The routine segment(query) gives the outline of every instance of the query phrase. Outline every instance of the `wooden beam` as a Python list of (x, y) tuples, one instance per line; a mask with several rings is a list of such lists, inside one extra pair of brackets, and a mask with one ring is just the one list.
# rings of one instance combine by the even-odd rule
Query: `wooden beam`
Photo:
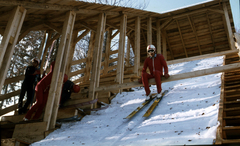
[[(167, 35), (165, 31), (166, 36), (165, 34), (165, 36), (167, 44), (171, 54), (169, 55), (171, 55), (171, 59), (174, 60), (174, 54), (172, 50), (171, 46), (169, 42), (168, 36)], [(166, 56), (167, 57), (167, 54), (166, 52)], [(168, 59), (166, 58), (166, 60)]]
[(86, 65), (86, 72), (84, 76), (84, 81), (89, 81), (90, 77), (90, 73), (92, 68), (93, 52), (94, 46), (95, 34), (92, 30), (91, 33), (91, 34), (89, 43), (87, 56)]
[[(171, 18), (167, 20), (160, 26), (160, 29), (164, 29), (165, 28), (173, 22), (174, 20), (175, 19)], [(159, 19), (158, 21), (160, 21)]]
[[(17, 6), (19, 5), (24, 7), (27, 8), (33, 9), (46, 10), (70, 11), (74, 11), (78, 14), (92, 14), (92, 15), (100, 13), (104, 13), (108, 15), (118, 15), (121, 13), (119, 12), (109, 11), (93, 10), (81, 9), (78, 7), (77, 7), (66, 5), (53, 4), (47, 3), (41, 3), (22, 1), (0, 1), (0, 5), (3, 6)], [(81, 2), (80, 3), (81, 5)]]
[(25, 77), (25, 75), (20, 75), (22, 76), (11, 77), (13, 78), (7, 78), (4, 83), (4, 85), (5, 85), (15, 82), (19, 82), (19, 81), (24, 79)]
[(2, 90), (3, 84), (6, 78), (8, 69), (10, 64), (13, 52), (19, 36), (20, 31), (22, 27), (23, 22), (27, 11), (25, 8), (18, 6), (12, 10), (12, 11), (3, 36), (0, 46), (0, 71), (1, 69), (0, 76), (0, 91)]
[(44, 31), (44, 34), (43, 39), (41, 43), (41, 44), (37, 58), (40, 59), (41, 59), (42, 53), (44, 49), (44, 45), (46, 41), (46, 31)]
[(162, 51), (161, 40), (162, 42), (161, 37), (161, 31), (160, 24), (160, 20), (158, 19), (156, 23), (157, 31), (157, 35), (156, 33), (157, 37), (157, 47), (156, 45), (157, 49), (157, 53), (160, 54), (161, 54)]
[(240, 34), (236, 33), (234, 33), (234, 34), (236, 41), (236, 45), (235, 45), (239, 50), (240, 48)]
[[(166, 79), (163, 76), (162, 79), (162, 83), (168, 82), (185, 79), (191, 78), (208, 75), (217, 73), (221, 72), (225, 72), (233, 70), (240, 68), (240, 63), (236, 63), (234, 64), (226, 65), (212, 68), (208, 69), (201, 70), (190, 72), (185, 73), (181, 74), (173, 75)], [(97, 92), (105, 91), (109, 91), (117, 89), (121, 89), (132, 88), (142, 86), (144, 85), (138, 83), (138, 81), (134, 81), (134, 82), (119, 84), (108, 86), (103, 86), (96, 89)], [(149, 85), (155, 84), (155, 80), (154, 78), (149, 80)]]
[(120, 31), (118, 30), (111, 36), (111, 40), (112, 39), (117, 35), (118, 35)]
[(0, 95), (0, 101), (2, 101), (6, 99), (11, 98), (11, 97), (19, 95), (21, 90), (19, 88), (19, 90), (11, 92), (12, 93), (3, 94), (5, 95)]
[(110, 29), (109, 31), (108, 29), (106, 44), (105, 56), (104, 63), (104, 73), (102, 74), (107, 74), (108, 73), (107, 69), (108, 71), (109, 64), (109, 60), (111, 45), (111, 41), (112, 33), (112, 29)]
[[(104, 29), (105, 29), (106, 17), (104, 13), (101, 13), (99, 14), (98, 23), (96, 35), (94, 46), (93, 57), (93, 64), (91, 77), (89, 89), (89, 94), (88, 94), (90, 98), (95, 99), (95, 92), (96, 87), (98, 87), (99, 83), (99, 79), (97, 79), (99, 76), (100, 72), (100, 68), (99, 66), (101, 62), (102, 56), (102, 40)], [(90, 107), (93, 108), (93, 106)]]
[(198, 47), (200, 55), (202, 55), (202, 53), (199, 41), (196, 31), (195, 25), (194, 25), (190, 16), (187, 16), (188, 19), (193, 32), (195, 36)]
[(152, 19), (150, 16), (147, 21), (147, 45), (151, 45), (152, 43)]
[(182, 43), (183, 47), (186, 57), (188, 57), (188, 56), (185, 45), (181, 31), (180, 26), (178, 22), (178, 20), (176, 20), (176, 23), (178, 27), (179, 33)]
[(69, 76), (68, 77), (70, 80), (70, 75), (69, 75), (71, 72), (71, 65), (73, 58), (74, 53), (76, 44), (78, 42), (74, 41), (76, 40), (78, 35), (78, 31), (74, 31), (72, 34), (72, 40), (71, 38), (70, 48), (68, 49), (69, 51), (69, 57), (67, 58), (67, 62), (66, 67), (65, 74)]
[(74, 40), (74, 44), (75, 44), (79, 41), (91, 31), (88, 29), (86, 29), (82, 34), (75, 39)]
[(60, 35), (62, 31), (62, 29), (56, 26), (50, 22), (47, 21), (43, 23), (45, 24), (45, 25), (55, 31), (59, 33)]
[(163, 49), (163, 55), (166, 61), (167, 61), (167, 41), (166, 37), (167, 33), (166, 35), (166, 30), (164, 30), (163, 33), (162, 37), (162, 41), (163, 45), (162, 43)]
[(209, 31), (210, 31), (211, 39), (213, 44), (214, 50), (214, 52), (216, 52), (216, 48), (215, 43), (213, 37), (212, 29), (211, 26), (208, 14), (208, 12), (206, 12), (207, 19), (208, 23)]
[(213, 12), (221, 14), (224, 14), (224, 11), (223, 10), (213, 9), (209, 8), (206, 10)]
[(49, 97), (46, 106), (46, 108), (43, 121), (47, 122), (47, 126), (46, 130), (52, 129), (55, 128), (55, 124), (57, 115), (58, 108), (60, 97), (62, 86), (63, 77), (65, 72), (66, 63), (66, 59), (68, 58), (68, 49), (70, 45), (72, 35), (73, 25), (74, 27), (75, 18), (76, 14), (74, 12), (70, 11), (66, 14), (65, 18), (64, 25), (63, 23), (62, 35), (56, 58), (55, 65), (53, 72), (52, 79), (49, 91)]
[(124, 69), (124, 55), (125, 45), (126, 29), (127, 20), (127, 16), (123, 14), (121, 17), (120, 24), (120, 32), (119, 41), (118, 58), (117, 71), (116, 80), (119, 84), (123, 83)]
[(135, 46), (134, 51), (135, 55), (134, 60), (134, 73), (138, 75), (139, 75), (139, 70), (138, 72), (140, 65), (140, 56), (141, 58), (140, 53), (140, 22), (141, 24), (140, 20), (141, 21), (140, 17), (136, 17), (135, 24), (135, 40), (134, 38)]
[(125, 57), (126, 61), (126, 67), (130, 67), (130, 40), (128, 37), (127, 41), (127, 45), (126, 58)]
[(235, 42), (234, 44), (232, 29), (229, 17), (228, 10), (226, 4), (227, 3), (223, 3), (224, 17), (225, 15), (224, 23), (227, 29), (228, 34), (227, 32), (227, 34), (230, 48), (233, 49), (235, 49)]

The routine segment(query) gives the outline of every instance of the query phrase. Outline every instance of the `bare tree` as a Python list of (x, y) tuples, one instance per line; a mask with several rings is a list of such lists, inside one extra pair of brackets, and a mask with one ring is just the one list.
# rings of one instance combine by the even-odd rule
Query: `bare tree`
[(140, 9), (145, 9), (148, 5), (150, 0), (81, 0), (79, 1), (91, 2), (95, 3), (104, 4), (115, 6), (120, 6), (133, 8)]

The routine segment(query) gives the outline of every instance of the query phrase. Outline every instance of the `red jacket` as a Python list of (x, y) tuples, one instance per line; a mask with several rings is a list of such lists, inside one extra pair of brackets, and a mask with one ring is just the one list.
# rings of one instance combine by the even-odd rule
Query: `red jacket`
[[(163, 76), (162, 69), (164, 66), (164, 74), (168, 74), (168, 67), (164, 58), (163, 55), (159, 54), (156, 54), (156, 58), (155, 56), (154, 59), (153, 59), (149, 57), (145, 59), (144, 66), (143, 65), (142, 73), (146, 73), (147, 66), (149, 68), (151, 75), (152, 75), (156, 74), (153, 72), (156, 70), (161, 72), (161, 76)], [(154, 61), (154, 65), (153, 67), (153, 63)]]

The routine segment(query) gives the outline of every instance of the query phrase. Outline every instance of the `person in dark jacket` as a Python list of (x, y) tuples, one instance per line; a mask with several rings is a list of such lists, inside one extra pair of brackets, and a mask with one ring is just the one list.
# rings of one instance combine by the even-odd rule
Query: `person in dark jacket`
[[(162, 90), (161, 85), (161, 78), (163, 75), (163, 67), (164, 69), (164, 76), (165, 78), (169, 78), (168, 69), (168, 67), (164, 58), (163, 55), (159, 54), (156, 53), (156, 49), (154, 45), (148, 45), (147, 50), (149, 57), (145, 59), (144, 64), (142, 71), (142, 82), (144, 86), (146, 94), (146, 100), (148, 100), (153, 97), (152, 96), (151, 92), (149, 88), (149, 84), (148, 80), (152, 78), (155, 78), (156, 83), (157, 87), (157, 97), (159, 97), (162, 95), (160, 94)], [(150, 74), (146, 72), (147, 68), (149, 68), (150, 72)]]
[(63, 107), (63, 105), (67, 100), (71, 99), (70, 97), (72, 92), (77, 93), (80, 91), (80, 87), (79, 86), (74, 84), (72, 81), (68, 80), (64, 83), (62, 90), (61, 98), (60, 103), (60, 107)]
[[(29, 66), (28, 65), (25, 71), (25, 77), (21, 87), (20, 98), (19, 96), (18, 107), (18, 114), (22, 114), (27, 112), (27, 109), (30, 104), (32, 100), (34, 95), (33, 96), (34, 87), (34, 83), (36, 79), (36, 75), (39, 74), (40, 74), (40, 70), (37, 70), (37, 66), (39, 65), (39, 61), (37, 58), (33, 58)], [(23, 107), (23, 101), (26, 91), (27, 93), (27, 100)]]
[[(27, 121), (31, 119), (36, 120), (38, 120), (40, 117), (47, 102), (49, 91), (51, 83), (53, 71), (55, 63), (56, 62), (52, 62), (51, 64), (50, 71), (46, 76), (42, 78), (42, 80), (38, 82), (35, 89), (36, 97), (36, 103), (32, 106), (23, 119), (25, 121)], [(63, 83), (67, 81), (67, 76), (65, 73)], [(35, 111), (35, 114), (32, 118), (32, 116)]]

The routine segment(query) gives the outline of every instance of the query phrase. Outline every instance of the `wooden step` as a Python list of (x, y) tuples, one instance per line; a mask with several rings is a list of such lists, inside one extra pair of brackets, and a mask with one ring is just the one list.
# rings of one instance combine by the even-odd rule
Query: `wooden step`
[(234, 89), (230, 90), (225, 90), (225, 93), (238, 92), (240, 91), (240, 89)]
[(227, 86), (233, 85), (240, 84), (240, 81), (233, 81), (231, 82), (225, 82), (224, 85)]
[(240, 75), (225, 75), (224, 79), (228, 79), (235, 78), (235, 79), (240, 78)]
[(224, 108), (223, 111), (231, 111), (240, 110), (240, 107), (236, 107), (232, 108)]
[(240, 119), (240, 116), (230, 116), (226, 117), (223, 117), (224, 120), (231, 119)]
[(224, 104), (236, 104), (240, 103), (240, 101), (228, 101), (224, 102)]
[[(222, 130), (240, 130), (240, 126), (230, 126), (228, 127), (223, 127)], [(240, 134), (240, 133), (239, 132), (239, 134)]]
[(239, 97), (240, 99), (240, 94), (236, 94), (234, 95), (226, 95), (225, 98), (233, 98), (236, 97), (234, 98)]
[(223, 139), (222, 143), (225, 144), (235, 144), (240, 143), (240, 139)]
[(236, 88), (240, 87), (240, 84), (236, 85), (226, 86), (223, 88), (227, 89)]

